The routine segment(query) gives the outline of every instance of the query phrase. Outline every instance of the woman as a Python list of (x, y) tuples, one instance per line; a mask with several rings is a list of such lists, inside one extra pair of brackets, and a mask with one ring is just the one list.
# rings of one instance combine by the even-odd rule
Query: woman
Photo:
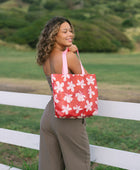
[[(41, 119), (40, 130), (40, 142), (39, 165), (39, 170), (90, 170), (90, 159), (89, 144), (88, 137), (86, 132), (85, 121), (82, 119), (59, 119), (54, 116), (54, 111), (53, 98), (51, 98), (44, 111), (43, 115)], [(69, 20), (62, 17), (54, 17), (47, 23), (45, 27), (40, 36), (40, 38), (37, 46), (38, 50), (38, 56), (37, 60), (38, 64), (43, 66), (43, 69), (51, 89), (52, 91), (51, 80), (50, 76), (52, 73), (57, 74), (62, 73), (62, 54), (65, 49), (69, 47), (69, 52), (67, 52), (67, 56), (68, 70), (70, 74), (78, 74), (82, 73), (80, 64), (79, 60), (74, 52), (76, 50), (76, 46), (72, 44), (74, 36), (74, 32), (73, 27)], [(87, 73), (86, 69), (84, 73)]]

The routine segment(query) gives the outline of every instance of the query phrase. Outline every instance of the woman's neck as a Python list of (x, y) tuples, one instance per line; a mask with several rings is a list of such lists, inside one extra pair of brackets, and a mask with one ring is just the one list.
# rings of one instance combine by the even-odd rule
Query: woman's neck
[(64, 46), (55, 45), (53, 51), (55, 51), (59, 52), (57, 51), (62, 52), (66, 50), (66, 47)]

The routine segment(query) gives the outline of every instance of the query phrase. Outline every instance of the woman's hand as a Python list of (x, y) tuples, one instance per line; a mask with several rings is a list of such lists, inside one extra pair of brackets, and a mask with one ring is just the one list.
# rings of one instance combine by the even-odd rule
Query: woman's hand
[(69, 47), (68, 46), (68, 51), (70, 51), (74, 53), (78, 50), (77, 46), (73, 44)]

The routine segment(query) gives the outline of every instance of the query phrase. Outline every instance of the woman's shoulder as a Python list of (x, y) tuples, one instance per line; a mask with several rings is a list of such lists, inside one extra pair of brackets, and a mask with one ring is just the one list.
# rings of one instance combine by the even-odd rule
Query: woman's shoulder
[(68, 51), (66, 55), (67, 57), (68, 62), (69, 61), (73, 61), (78, 59), (76, 53), (69, 51), (69, 53)]
[(67, 55), (68, 67), (71, 71), (72, 73), (77, 74), (81, 74), (81, 66), (80, 61), (75, 53), (71, 52), (68, 52)]

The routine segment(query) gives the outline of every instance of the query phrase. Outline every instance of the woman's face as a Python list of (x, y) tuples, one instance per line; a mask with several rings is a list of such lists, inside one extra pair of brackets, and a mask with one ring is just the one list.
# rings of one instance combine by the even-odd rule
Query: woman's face
[(65, 22), (61, 24), (59, 30), (59, 31), (56, 37), (56, 45), (60, 47), (68, 47), (72, 45), (72, 43), (74, 35), (72, 32), (72, 30), (69, 24), (70, 23)]

